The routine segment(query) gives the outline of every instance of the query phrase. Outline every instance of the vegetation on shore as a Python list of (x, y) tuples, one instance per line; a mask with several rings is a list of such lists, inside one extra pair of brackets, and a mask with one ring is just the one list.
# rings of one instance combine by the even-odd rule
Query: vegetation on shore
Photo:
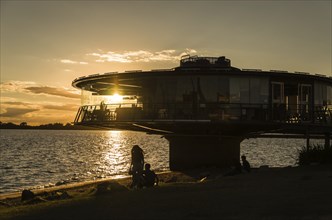
[(0, 129), (41, 129), (60, 130), (91, 130), (102, 129), (99, 127), (94, 127), (88, 126), (76, 125), (69, 123), (65, 124), (59, 123), (52, 123), (39, 125), (31, 126), (33, 125), (28, 125), (27, 122), (23, 122), (19, 124), (15, 124), (11, 122), (5, 123), (0, 122)]
[(308, 165), (313, 163), (326, 164), (332, 164), (332, 146), (326, 147), (323, 145), (312, 145), (314, 146), (309, 145), (308, 147), (304, 146), (299, 152), (298, 164), (301, 166), (302, 165)]

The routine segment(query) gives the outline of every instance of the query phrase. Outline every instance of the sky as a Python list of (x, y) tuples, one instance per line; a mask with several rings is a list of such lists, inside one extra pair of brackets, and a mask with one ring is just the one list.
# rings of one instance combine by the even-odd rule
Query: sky
[(26, 122), (30, 125), (72, 122), (80, 105), (80, 91), (71, 86), (72, 81), (78, 77), (98, 73), (132, 70), (146, 70), (178, 67), (181, 55), (188, 53), (192, 55), (207, 56), (225, 56), (232, 60), (232, 66), (247, 69), (280, 70), (307, 72), (332, 76), (332, 17), (332, 0), (280, 1), (128, 1), (57, 1), (1, 0), (0, 39), (1, 92), (0, 103), (0, 121), (17, 123)]

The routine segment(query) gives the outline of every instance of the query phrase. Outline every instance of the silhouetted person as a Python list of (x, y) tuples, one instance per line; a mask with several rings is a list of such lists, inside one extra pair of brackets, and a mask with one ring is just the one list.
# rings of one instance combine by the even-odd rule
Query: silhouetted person
[(105, 111), (106, 110), (106, 106), (104, 101), (101, 101), (100, 105), (100, 109), (101, 111)]
[(231, 176), (239, 174), (242, 172), (242, 168), (241, 164), (237, 159), (233, 159), (233, 161), (232, 170), (224, 175), (227, 176)]
[(142, 186), (142, 177), (144, 162), (144, 158), (143, 151), (138, 145), (134, 145), (131, 151), (131, 162), (130, 169), (129, 173), (132, 175), (132, 179), (131, 188), (137, 186), (135, 187), (141, 188)]
[(248, 172), (252, 171), (251, 170), (251, 167), (249, 163), (246, 159), (246, 156), (242, 155), (244, 156), (241, 156), (242, 164), (243, 169)]
[(152, 187), (156, 184), (157, 187), (159, 182), (158, 176), (154, 173), (156, 172), (150, 170), (151, 166), (151, 165), (147, 163), (146, 165), (145, 163), (145, 170), (143, 172), (144, 186), (147, 187)]

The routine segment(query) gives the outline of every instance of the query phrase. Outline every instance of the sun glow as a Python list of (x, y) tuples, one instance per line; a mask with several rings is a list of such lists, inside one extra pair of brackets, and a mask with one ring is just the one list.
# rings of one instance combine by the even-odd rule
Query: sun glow
[(112, 95), (107, 97), (108, 100), (106, 101), (109, 103), (121, 103), (123, 100), (123, 96), (120, 95), (116, 93)]

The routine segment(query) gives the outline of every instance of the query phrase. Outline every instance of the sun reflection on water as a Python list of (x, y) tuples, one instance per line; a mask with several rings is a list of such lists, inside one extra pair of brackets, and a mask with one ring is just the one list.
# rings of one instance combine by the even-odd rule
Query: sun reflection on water
[(109, 167), (105, 170), (109, 170), (109, 174), (119, 174), (125, 172), (125, 171), (129, 165), (128, 156), (128, 147), (126, 147), (127, 143), (122, 131), (108, 131), (107, 133), (108, 143), (108, 147), (104, 154), (103, 160), (105, 165)]

